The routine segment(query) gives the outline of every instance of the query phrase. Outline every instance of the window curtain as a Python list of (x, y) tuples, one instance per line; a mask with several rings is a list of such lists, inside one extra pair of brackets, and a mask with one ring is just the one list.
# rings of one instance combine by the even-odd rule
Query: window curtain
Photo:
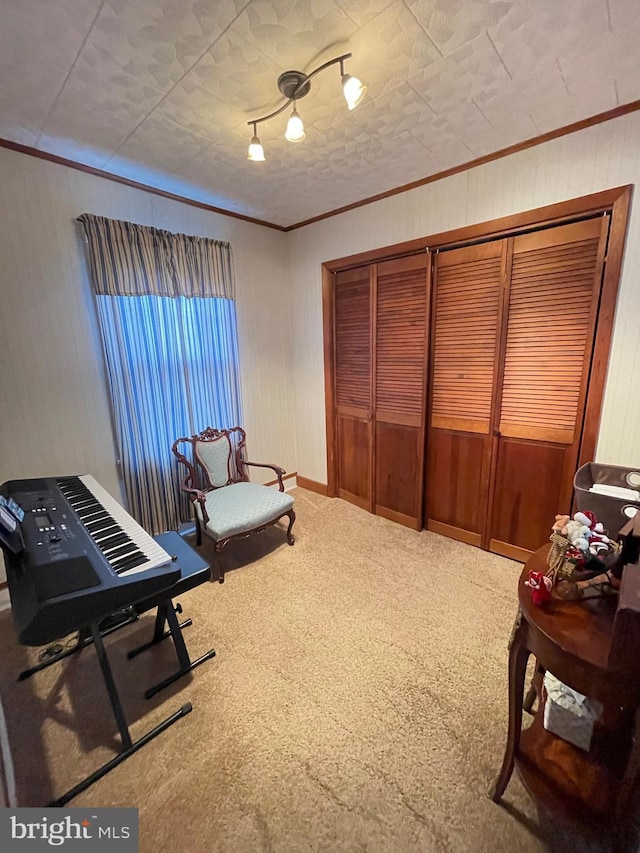
[(177, 437), (192, 435), (208, 426), (226, 428), (242, 424), (232, 247), (226, 242), (180, 234), (85, 214), (79, 217), (87, 238), (91, 279), (95, 291), (113, 412), (116, 443), (130, 513), (151, 534), (176, 528), (189, 517), (189, 504), (178, 485), (185, 472), (180, 470), (170, 448)]

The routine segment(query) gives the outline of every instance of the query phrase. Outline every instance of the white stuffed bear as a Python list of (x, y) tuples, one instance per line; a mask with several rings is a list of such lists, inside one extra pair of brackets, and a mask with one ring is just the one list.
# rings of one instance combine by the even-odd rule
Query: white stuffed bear
[[(573, 519), (570, 519), (566, 524), (567, 537), (573, 546), (583, 552), (587, 552), (589, 548), (590, 528), (588, 523), (585, 524), (586, 517), (577, 512)], [(582, 515), (582, 520), (577, 517)]]
[(577, 512), (572, 519), (567, 522), (567, 536), (575, 547), (584, 552), (590, 551), (595, 554), (602, 550), (607, 550), (611, 540), (604, 534), (602, 523), (596, 522), (595, 515), (589, 511), (585, 512)]

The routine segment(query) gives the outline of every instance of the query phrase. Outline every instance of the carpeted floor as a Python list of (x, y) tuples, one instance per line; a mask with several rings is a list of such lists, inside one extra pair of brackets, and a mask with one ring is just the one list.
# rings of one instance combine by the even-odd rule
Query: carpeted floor
[[(278, 851), (369, 851), (374, 852), (595, 850), (599, 848), (546, 821), (536, 811), (514, 775), (500, 807), (488, 800), (487, 790), (501, 763), (507, 726), (507, 645), (517, 606), (516, 585), (521, 565), (428, 532), (414, 532), (336, 499), (331, 500), (297, 488), (296, 546), (288, 547), (280, 529), (231, 545), (225, 584), (207, 583), (180, 598), (185, 614), (194, 620), (184, 635), (193, 658), (214, 646), (218, 656), (148, 702), (141, 692), (171, 672), (176, 662), (169, 641), (128, 662), (125, 651), (149, 638), (154, 623), (151, 613), (109, 637), (106, 644), (134, 739), (189, 700), (194, 710), (70, 803), (74, 806), (139, 806), (141, 853)], [(17, 646), (9, 612), (0, 614), (0, 687), (14, 766), (18, 805), (42, 806), (111, 758), (119, 742), (92, 647), (18, 684), (15, 675), (36, 659), (37, 650)]]

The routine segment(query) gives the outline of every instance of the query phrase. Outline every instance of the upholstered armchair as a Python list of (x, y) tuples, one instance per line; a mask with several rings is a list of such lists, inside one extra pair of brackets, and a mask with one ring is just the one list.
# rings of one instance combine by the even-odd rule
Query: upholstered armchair
[[(201, 546), (203, 530), (214, 542), (216, 552), (221, 553), (229, 541), (263, 531), (285, 516), (290, 518), (286, 535), (288, 544), (293, 545), (295, 541), (291, 531), (295, 520), (292, 497), (284, 491), (283, 477), (285, 470), (275, 465), (251, 462), (245, 459), (246, 433), (240, 426), (223, 431), (209, 427), (199, 434), (177, 439), (172, 446), (172, 451), (179, 461), (186, 466), (188, 472), (180, 487), (187, 493), (192, 504), (196, 527), (196, 544)], [(273, 469), (280, 489), (249, 482), (248, 471), (251, 466)], [(224, 579), (224, 571), (221, 559), (219, 578), (221, 584)]]

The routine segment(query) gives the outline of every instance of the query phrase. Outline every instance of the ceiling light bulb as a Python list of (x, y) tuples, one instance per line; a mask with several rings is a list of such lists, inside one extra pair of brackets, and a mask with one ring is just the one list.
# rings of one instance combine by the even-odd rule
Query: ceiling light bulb
[(285, 134), (286, 139), (291, 142), (295, 142), (303, 140), (305, 136), (304, 128), (302, 120), (294, 106), (293, 110), (288, 122)]
[(249, 146), (247, 158), (252, 161), (256, 161), (258, 162), (265, 161), (264, 151), (258, 136), (254, 135), (251, 140), (250, 146)]
[(349, 110), (353, 110), (360, 102), (366, 93), (367, 87), (361, 83), (359, 79), (348, 74), (344, 74), (342, 78), (342, 83), (344, 95)]

